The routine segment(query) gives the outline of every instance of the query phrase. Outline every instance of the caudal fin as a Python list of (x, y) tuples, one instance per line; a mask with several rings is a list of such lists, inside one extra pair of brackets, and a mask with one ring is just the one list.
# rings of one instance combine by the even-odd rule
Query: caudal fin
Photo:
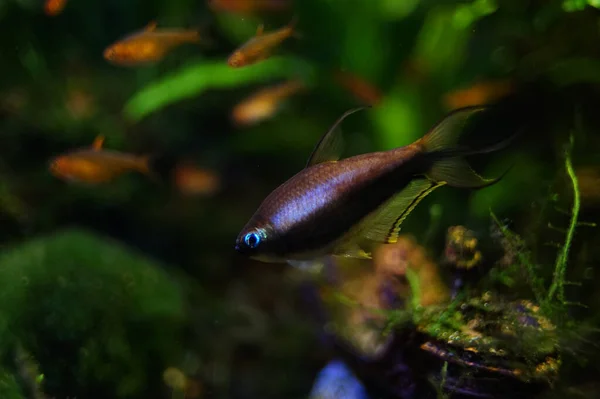
[(495, 152), (507, 147), (521, 132), (518, 132), (504, 141), (485, 148), (475, 149), (468, 149), (463, 146), (457, 146), (458, 140), (463, 133), (471, 117), (483, 111), (485, 107), (476, 106), (459, 109), (448, 116), (439, 123), (427, 134), (420, 141), (424, 148), (425, 155), (432, 164), (426, 176), (438, 182), (446, 182), (449, 186), (473, 189), (487, 187), (501, 180), (511, 168), (507, 169), (501, 176), (491, 179), (486, 179), (475, 172), (463, 157), (471, 155)]
[(456, 146), (461, 135), (465, 133), (465, 128), (471, 119), (488, 108), (481, 106), (470, 107), (462, 108), (452, 112), (439, 122), (424, 136), (419, 141), (425, 148), (425, 152), (431, 152), (449, 149)]

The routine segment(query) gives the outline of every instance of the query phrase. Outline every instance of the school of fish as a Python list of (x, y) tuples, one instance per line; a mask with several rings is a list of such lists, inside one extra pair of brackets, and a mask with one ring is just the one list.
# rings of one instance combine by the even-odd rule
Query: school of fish
[[(332, 255), (364, 259), (370, 257), (375, 245), (397, 242), (403, 222), (421, 201), (436, 189), (443, 186), (465, 189), (480, 189), (496, 183), (502, 176), (491, 179), (482, 178), (466, 163), (465, 156), (496, 151), (507, 146), (510, 139), (489, 148), (472, 149), (458, 144), (466, 126), (487, 108), (477, 105), (485, 100), (484, 92), (506, 92), (510, 85), (478, 86), (476, 95), (465, 91), (447, 96), (446, 102), (454, 111), (443, 119), (421, 138), (410, 144), (386, 151), (373, 152), (344, 158), (340, 124), (351, 114), (378, 104), (384, 97), (382, 91), (362, 77), (350, 71), (338, 69), (330, 77), (365, 106), (346, 111), (324, 134), (313, 151), (305, 168), (275, 189), (262, 203), (240, 232), (235, 242), (235, 248), (239, 253), (264, 262), (285, 262), (301, 268), (317, 259)], [(128, 172), (135, 172), (156, 178), (152, 156), (138, 155), (104, 149), (104, 136), (98, 136), (91, 146), (69, 151), (52, 159), (48, 168), (53, 175), (68, 182), (93, 185), (108, 183)], [(142, 29), (122, 37), (104, 50), (103, 59), (116, 66), (137, 67), (158, 63), (182, 45), (206, 43), (210, 40), (197, 29), (159, 28), (154, 20)], [(291, 79), (262, 89), (238, 103), (231, 112), (232, 122), (238, 127), (254, 125), (274, 116), (287, 99), (307, 89), (306, 84), (298, 79)], [(243, 68), (268, 59), (289, 39), (302, 37), (296, 30), (298, 19), (295, 14), (287, 25), (266, 33), (261, 23), (254, 35), (232, 52), (224, 62), (231, 68)], [(176, 187), (183, 195), (205, 195), (216, 192), (220, 186), (219, 174), (194, 166), (188, 162), (181, 162), (173, 168), (172, 178)], [(250, 14), (268, 11), (286, 11), (292, 3), (288, 0), (207, 0), (208, 7), (215, 12)], [(47, 15), (54, 16), (62, 13), (67, 0), (46, 0), (44, 7)]]

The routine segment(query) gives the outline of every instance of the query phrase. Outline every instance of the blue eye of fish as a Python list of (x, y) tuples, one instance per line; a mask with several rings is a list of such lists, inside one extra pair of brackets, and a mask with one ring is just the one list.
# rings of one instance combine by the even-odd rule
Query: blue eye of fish
[(260, 244), (261, 238), (259, 234), (252, 232), (254, 233), (249, 233), (244, 236), (244, 242), (249, 248), (253, 249), (257, 247)]

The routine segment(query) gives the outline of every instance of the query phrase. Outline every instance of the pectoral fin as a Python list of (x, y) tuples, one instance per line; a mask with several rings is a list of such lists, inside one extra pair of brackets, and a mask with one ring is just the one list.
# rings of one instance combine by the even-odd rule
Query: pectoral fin
[(336, 161), (340, 159), (343, 149), (343, 138), (341, 130), (339, 126), (345, 118), (354, 113), (370, 107), (359, 107), (347, 111), (340, 117), (336, 121), (326, 133), (322, 137), (314, 149), (307, 163), (306, 167), (325, 162), (332, 161)]
[(401, 225), (405, 219), (421, 200), (438, 187), (443, 186), (446, 182), (436, 182), (429, 179), (421, 179), (414, 180), (405, 188), (389, 200), (361, 223), (358, 233), (361, 236), (370, 240), (381, 243), (395, 243), (399, 235)]

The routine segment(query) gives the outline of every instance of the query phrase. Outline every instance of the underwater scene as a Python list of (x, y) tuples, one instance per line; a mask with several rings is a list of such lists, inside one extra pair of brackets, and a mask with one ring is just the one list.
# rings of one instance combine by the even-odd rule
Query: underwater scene
[(0, 399), (339, 399), (600, 398), (600, 235), (600, 0), (0, 0), (0, 209)]

